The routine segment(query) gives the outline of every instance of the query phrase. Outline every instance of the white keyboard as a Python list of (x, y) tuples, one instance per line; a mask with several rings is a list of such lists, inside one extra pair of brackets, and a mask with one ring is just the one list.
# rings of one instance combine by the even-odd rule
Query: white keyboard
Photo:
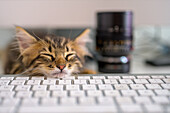
[(170, 113), (170, 75), (137, 75), (123, 74), (119, 75), (113, 74), (102, 74), (98, 75), (87, 75), (73, 76), (66, 78), (51, 78), (40, 76), (32, 76), (32, 77), (17, 75), (4, 75), (0, 76), (0, 113)]

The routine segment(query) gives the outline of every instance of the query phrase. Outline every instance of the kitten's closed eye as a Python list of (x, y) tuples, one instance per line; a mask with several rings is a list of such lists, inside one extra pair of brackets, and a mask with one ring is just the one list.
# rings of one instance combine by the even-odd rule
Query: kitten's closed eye
[(68, 61), (75, 58), (76, 55), (73, 53), (69, 53), (71, 54), (67, 54), (65, 58), (67, 61)]
[(52, 61), (56, 60), (55, 59), (53, 55), (46, 53), (40, 55), (40, 56), (50, 59)]
[(51, 65), (47, 66), (50, 68), (55, 68)]

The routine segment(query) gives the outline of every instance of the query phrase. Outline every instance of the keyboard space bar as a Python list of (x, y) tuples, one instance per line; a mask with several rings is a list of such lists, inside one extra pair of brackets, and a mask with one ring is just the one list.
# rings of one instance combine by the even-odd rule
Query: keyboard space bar
[(88, 113), (86, 112), (95, 113), (117, 113), (118, 111), (116, 107), (114, 106), (41, 106), (35, 107), (29, 106), (31, 107), (27, 107), (23, 106), (25, 107), (21, 107), (17, 113)]

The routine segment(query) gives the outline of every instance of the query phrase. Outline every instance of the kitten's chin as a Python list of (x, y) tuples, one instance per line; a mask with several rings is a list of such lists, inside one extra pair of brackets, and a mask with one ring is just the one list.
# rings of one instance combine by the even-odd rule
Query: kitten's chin
[(63, 73), (55, 73), (47, 75), (47, 76), (57, 78), (63, 78), (71, 75), (69, 73), (65, 73), (61, 72)]
[(54, 77), (62, 78), (68, 76), (67, 73), (55, 73), (57, 74), (52, 74), (53, 78)]

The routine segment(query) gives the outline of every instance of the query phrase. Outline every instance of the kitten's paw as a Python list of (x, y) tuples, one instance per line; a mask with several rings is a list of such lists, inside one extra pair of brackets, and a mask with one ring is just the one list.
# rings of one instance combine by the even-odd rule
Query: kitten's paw
[(97, 72), (93, 70), (88, 69), (84, 69), (84, 70), (79, 73), (82, 74), (97, 74)]

